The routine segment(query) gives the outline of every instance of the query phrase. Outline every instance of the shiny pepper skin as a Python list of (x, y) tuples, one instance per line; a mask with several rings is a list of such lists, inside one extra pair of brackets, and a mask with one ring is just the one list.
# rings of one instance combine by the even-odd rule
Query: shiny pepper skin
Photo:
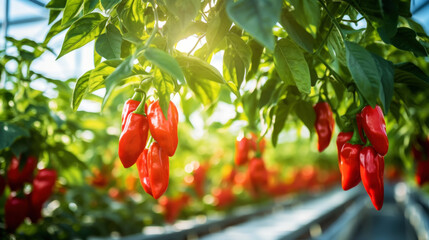
[(7, 231), (11, 232), (15, 232), (15, 231), (21, 224), (27, 216), (28, 212), (28, 200), (24, 198), (20, 198), (10, 195), (6, 201), (5, 206), (5, 222)]
[(328, 103), (326, 102), (319, 102), (313, 107), (315, 111), (316, 115), (316, 117), (315, 126), (318, 137), (318, 151), (321, 152), (329, 146), (333, 133), (335, 125), (335, 121), (333, 117), (332, 111)]
[(260, 188), (264, 189), (267, 187), (268, 181), (268, 172), (265, 166), (265, 165), (264, 161), (260, 158), (255, 158), (257, 157), (250, 159), (248, 170), (248, 176), (253, 187), (256, 188)]
[(380, 107), (378, 105), (374, 108), (368, 106), (364, 107), (361, 112), (362, 120), (362, 126), (367, 137), (371, 144), (374, 148), (376, 152), (383, 156), (387, 154), (389, 144), (386, 132), (386, 126), (383, 113)]
[(166, 190), (168, 186), (169, 180), (169, 159), (167, 154), (160, 146), (157, 142), (153, 142), (148, 150), (143, 152), (139, 158), (137, 162), (137, 166), (139, 173), (140, 181), (145, 191), (156, 199), (158, 199)]
[(339, 168), (342, 176), (341, 181), (343, 190), (348, 190), (356, 186), (361, 180), (360, 165), (360, 161), (359, 156), (361, 149), (361, 145), (353, 144), (346, 142), (341, 148)]
[(360, 171), (362, 182), (367, 192), (370, 197), (373, 204), (376, 209), (379, 210), (382, 208), (384, 199), (384, 184), (383, 180), (384, 166), (384, 157), (377, 153), (373, 147), (369, 146), (363, 148), (360, 153), (359, 157), (360, 161)]
[(20, 160), (14, 156), (11, 160), (7, 173), (7, 181), (12, 191), (18, 190), (18, 189), (22, 188), (25, 182), (31, 182), (33, 178), (33, 173), (37, 165), (37, 158), (36, 158), (32, 156), (28, 157), (26, 162), (22, 169), (21, 170), (19, 166), (20, 164)]
[(136, 162), (138, 158), (145, 148), (148, 136), (149, 125), (146, 116), (135, 113), (130, 113), (127, 118), (125, 127), (120, 136), (119, 143), (118, 154), (124, 168), (128, 168), (132, 166)]
[(178, 142), (178, 135), (177, 131), (178, 119), (178, 112), (176, 107), (173, 102), (170, 101), (167, 117), (167, 119), (165, 118), (161, 108), (158, 100), (149, 105), (147, 112), (147, 116), (149, 124), (150, 131), (152, 136), (156, 142), (158, 142), (160, 146), (170, 157), (174, 155), (177, 148)]
[(239, 140), (236, 140), (235, 147), (235, 161), (236, 165), (242, 165), (248, 162), (248, 158), (250, 146), (249, 138), (248, 140), (246, 137), (244, 137)]
[(32, 206), (40, 206), (49, 199), (53, 191), (57, 177), (57, 173), (55, 170), (51, 169), (41, 169), (37, 174), (34, 180), (33, 181), (33, 189), (31, 195), (31, 202)]
[(337, 137), (336, 143), (337, 145), (338, 163), (340, 164), (340, 162), (341, 150), (344, 144), (350, 140), (351, 140), (352, 136), (353, 136), (353, 132), (340, 132)]
[(122, 120), (121, 128), (122, 132), (125, 126), (127, 117), (130, 113), (136, 110), (140, 103), (141, 102), (136, 100), (130, 99), (126, 101), (123, 108), (121, 120)]

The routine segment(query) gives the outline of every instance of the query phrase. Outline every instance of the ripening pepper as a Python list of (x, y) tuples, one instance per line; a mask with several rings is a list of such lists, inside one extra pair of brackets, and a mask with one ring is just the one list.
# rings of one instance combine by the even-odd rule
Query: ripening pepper
[(232, 190), (232, 188), (217, 188), (213, 190), (213, 195), (215, 200), (214, 205), (219, 208), (224, 208), (228, 206), (234, 202), (235, 200), (235, 196)]
[(28, 200), (25, 198), (19, 198), (16, 196), (12, 196), (12, 195), (7, 198), (5, 205), (5, 222), (7, 231), (11, 232), (15, 232), (15, 231), (21, 224), (25, 219), (28, 213)]
[(417, 160), (416, 173), (416, 181), (419, 186), (422, 186), (424, 183), (429, 182), (429, 160), (419, 160), (418, 162)]
[(387, 154), (389, 144), (386, 132), (386, 126), (383, 113), (380, 107), (378, 105), (374, 108), (368, 106), (364, 107), (361, 112), (362, 120), (362, 126), (365, 134), (377, 153), (383, 156)]
[(421, 186), (427, 182), (429, 182), (429, 137), (425, 138), (427, 139), (419, 138), (418, 138), (411, 148), (412, 152), (411, 152), (413, 157), (416, 162), (416, 176), (415, 174), (416, 181), (419, 186)]
[(11, 160), (7, 173), (7, 181), (12, 191), (18, 190), (18, 189), (22, 188), (25, 182), (31, 182), (33, 178), (33, 173), (37, 165), (37, 158), (36, 158), (32, 156), (28, 157), (26, 162), (24, 166), (23, 166), (21, 170), (19, 166), (21, 160), (20, 160), (14, 156)]
[(168, 186), (169, 180), (169, 159), (167, 154), (160, 146), (157, 142), (153, 142), (147, 151), (144, 151), (140, 156), (137, 162), (137, 166), (139, 174), (141, 184), (145, 191), (156, 199), (158, 199), (166, 190)]
[(353, 132), (340, 132), (337, 137), (336, 144), (337, 144), (337, 148), (338, 162), (340, 165), (340, 159), (342, 146), (352, 138), (353, 134)]
[(131, 167), (136, 162), (138, 158), (145, 148), (148, 136), (149, 125), (146, 116), (133, 112), (128, 115), (124, 129), (120, 135), (118, 153), (120, 159), (124, 167), (127, 168)]
[(29, 194), (27, 198), (28, 200), (28, 216), (33, 224), (38, 222), (38, 220), (42, 218), (42, 212), (43, 204), (35, 205), (33, 205), (31, 201), (31, 197), (32, 193)]
[(197, 167), (199, 168), (194, 169), (193, 174), (193, 186), (197, 194), (200, 198), (204, 196), (205, 190), (205, 184), (207, 169), (208, 169), (207, 165), (203, 165), (201, 164)]
[(136, 100), (130, 99), (129, 100), (128, 99), (124, 105), (121, 118), (122, 122), (121, 127), (122, 132), (124, 128), (125, 127), (126, 121), (127, 118), (130, 113), (135, 111), (139, 105), (140, 103), (141, 102)]
[(242, 165), (248, 162), (248, 158), (250, 146), (249, 138), (248, 140), (246, 137), (242, 137), (244, 138), (238, 139), (236, 140), (235, 147), (235, 161), (236, 165)]
[(352, 144), (347, 142), (341, 147), (340, 157), (340, 161), (339, 166), (342, 178), (341, 179), (342, 186), (343, 190), (348, 190), (356, 186), (361, 181), (360, 164), (359, 155), (362, 147), (358, 144)]
[(57, 174), (56, 170), (50, 169), (40, 169), (33, 181), (33, 189), (31, 195), (31, 202), (32, 206), (39, 206), (43, 205), (43, 203), (47, 201), (51, 195), (55, 186), (55, 183), (57, 178)]
[(362, 149), (359, 156), (360, 162), (360, 171), (362, 182), (367, 192), (370, 197), (373, 204), (376, 209), (379, 210), (382, 208), (384, 199), (384, 184), (383, 180), (384, 166), (384, 157), (376, 152), (375, 148), (368, 146)]
[(265, 189), (267, 187), (268, 181), (268, 172), (265, 166), (265, 165), (264, 161), (260, 158), (255, 158), (257, 157), (250, 159), (248, 170), (248, 176), (251, 183), (253, 187), (254, 188), (258, 189), (259, 188)]
[(164, 217), (165, 221), (169, 223), (174, 223), (177, 218), (180, 214), (181, 210), (188, 204), (190, 197), (186, 194), (182, 194), (182, 195), (175, 198), (169, 198), (165, 196), (159, 199), (159, 203), (162, 208), (162, 210)]
[(313, 106), (314, 109), (316, 114), (316, 117), (315, 126), (318, 137), (318, 151), (321, 152), (329, 146), (333, 133), (335, 125), (335, 120), (334, 120), (332, 111), (328, 103), (326, 102), (319, 102)]
[(170, 157), (174, 155), (177, 148), (178, 142), (178, 135), (177, 131), (178, 119), (178, 112), (176, 107), (173, 102), (170, 101), (168, 110), (167, 119), (165, 118), (160, 105), (159, 100), (158, 100), (149, 105), (147, 112), (147, 116), (150, 130), (151, 134), (155, 141), (159, 143), (159, 145)]

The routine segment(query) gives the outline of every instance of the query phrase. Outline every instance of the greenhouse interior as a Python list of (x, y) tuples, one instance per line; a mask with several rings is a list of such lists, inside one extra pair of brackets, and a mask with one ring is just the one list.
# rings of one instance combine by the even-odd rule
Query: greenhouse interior
[(0, 239), (166, 240), (285, 239), (348, 239), (429, 240), (429, 0), (46, 0), (0, 0)]

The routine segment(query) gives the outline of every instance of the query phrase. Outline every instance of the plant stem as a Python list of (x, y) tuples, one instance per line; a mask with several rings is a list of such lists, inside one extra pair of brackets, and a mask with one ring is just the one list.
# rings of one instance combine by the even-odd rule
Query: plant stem
[(154, 1), (152, 1), (154, 0), (150, 1), (153, 7), (154, 13), (154, 18), (155, 24), (154, 22), (154, 27), (149, 38), (147, 40), (143, 47), (144, 48), (150, 47), (149, 46), (158, 31), (158, 16), (156, 8), (156, 5)]
[(325, 10), (328, 15), (331, 19), (332, 22), (336, 27), (340, 33), (341, 36), (344, 42), (345, 39), (345, 36), (340, 26), (335, 17), (331, 14), (326, 5), (323, 1), (324, 0), (319, 0), (320, 3)]

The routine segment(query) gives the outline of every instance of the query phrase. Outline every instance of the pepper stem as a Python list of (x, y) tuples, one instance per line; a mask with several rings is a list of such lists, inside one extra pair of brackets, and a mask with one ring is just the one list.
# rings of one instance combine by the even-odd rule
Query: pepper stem
[(145, 110), (146, 98), (146, 94), (142, 89), (138, 88), (135, 89), (136, 93), (141, 93), (139, 94), (144, 96), (141, 99), (141, 101), (139, 105), (135, 111), (134, 112), (134, 113), (139, 114), (145, 116), (146, 116)]
[(353, 130), (353, 135), (349, 142), (350, 143), (354, 145), (362, 145), (363, 143), (361, 139), (360, 138), (359, 130), (357, 126), (356, 120), (354, 120), (352, 124), (353, 126), (354, 132)]

